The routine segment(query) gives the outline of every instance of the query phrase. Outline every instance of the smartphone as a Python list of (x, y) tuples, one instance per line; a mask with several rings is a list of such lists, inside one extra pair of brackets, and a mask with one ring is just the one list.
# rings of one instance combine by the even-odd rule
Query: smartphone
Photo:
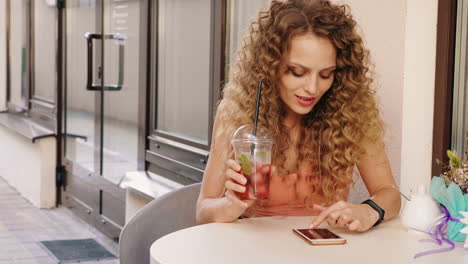
[(307, 242), (312, 245), (336, 245), (345, 244), (346, 240), (327, 229), (293, 229), (293, 232), (299, 236)]

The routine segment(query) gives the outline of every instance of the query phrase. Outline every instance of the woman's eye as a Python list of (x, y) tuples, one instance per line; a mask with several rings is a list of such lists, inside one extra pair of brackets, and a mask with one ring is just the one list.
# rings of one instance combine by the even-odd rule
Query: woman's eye
[(320, 77), (323, 79), (330, 79), (330, 77), (332, 77), (334, 73), (334, 71), (331, 72), (327, 75), (322, 75), (321, 73)]
[(291, 71), (292, 74), (297, 77), (301, 77), (305, 74), (300, 74), (294, 71)]
[(288, 68), (287, 70), (292, 74), (292, 75), (296, 77), (300, 77), (304, 76), (304, 73), (300, 73), (296, 72), (293, 68), (289, 67)]

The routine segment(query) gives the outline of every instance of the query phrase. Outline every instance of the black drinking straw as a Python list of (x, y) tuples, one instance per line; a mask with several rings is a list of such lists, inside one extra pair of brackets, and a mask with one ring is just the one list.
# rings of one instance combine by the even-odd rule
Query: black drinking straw
[(258, 83), (257, 94), (256, 109), (255, 113), (254, 126), (253, 131), (253, 135), (256, 136), (257, 127), (258, 123), (258, 119), (260, 103), (261, 94), (262, 86), (262, 81), (259, 81)]
[[(260, 81), (258, 82), (257, 93), (256, 108), (254, 120), (253, 135), (256, 137), (257, 130), (258, 120), (259, 111), (261, 94), (262, 86), (262, 81)], [(254, 145), (252, 142), (251, 149), (251, 153), (253, 156), (254, 150)]]

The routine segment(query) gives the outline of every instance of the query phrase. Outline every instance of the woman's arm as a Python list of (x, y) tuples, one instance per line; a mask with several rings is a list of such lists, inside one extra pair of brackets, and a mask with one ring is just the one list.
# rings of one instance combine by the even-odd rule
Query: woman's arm
[[(230, 136), (223, 132), (223, 121), (218, 118), (225, 109), (222, 101), (218, 108), (218, 113), (214, 124), (211, 149), (210, 154), (205, 170), (202, 182), (200, 193), (197, 204), (196, 219), (199, 224), (214, 222), (231, 222), (236, 220), (252, 203), (252, 201), (242, 201), (238, 199), (233, 190), (243, 192), (246, 188), (243, 186), (235, 183), (228, 179), (234, 179), (238, 182), (243, 183), (247, 181), (241, 174), (237, 173), (240, 169), (240, 165), (236, 162), (232, 160), (228, 160), (227, 156), (230, 142)], [(226, 164), (228, 169), (224, 170)]]
[[(400, 210), (401, 202), (400, 194), (395, 189), (396, 185), (390, 166), (387, 155), (384, 149), (384, 144), (381, 142), (374, 144), (366, 146), (366, 153), (358, 166), (361, 176), (371, 196), (371, 199), (385, 211), (385, 215), (384, 220), (388, 220), (397, 216)], [(371, 208), (371, 210), (376, 211)]]
[[(385, 211), (384, 220), (388, 220), (396, 216), (399, 212), (401, 203), (401, 199), (399, 193), (394, 189), (395, 183), (387, 156), (385, 152), (383, 142), (378, 142), (375, 144), (368, 144), (365, 148), (365, 153), (358, 166), (361, 176), (374, 202)], [(352, 204), (344, 201), (340, 201), (327, 208), (316, 205), (316, 208), (322, 211), (318, 217), (311, 223), (311, 228), (316, 227), (326, 219), (330, 226), (337, 226), (360, 232), (368, 230), (376, 223), (379, 218), (379, 213), (370, 206), (366, 204)]]

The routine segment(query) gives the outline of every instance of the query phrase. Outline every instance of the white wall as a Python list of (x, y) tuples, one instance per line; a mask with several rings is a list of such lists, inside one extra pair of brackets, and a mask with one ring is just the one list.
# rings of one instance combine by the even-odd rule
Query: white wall
[(433, 125), (434, 99), (435, 67), (437, 27), (437, 12), (438, 0), (407, 0), (407, 14), (405, 50), (404, 77), (403, 104), (402, 141), (401, 172), (403, 177), (401, 177), (401, 187), (403, 191), (408, 193), (410, 188), (414, 190), (417, 185), (421, 183), (428, 185), (431, 177)]
[(55, 159), (56, 154), (55, 147), (55, 138), (46, 138), (38, 140), (34, 145), (31, 140), (24, 137), (3, 127), (0, 127), (0, 157), (0, 176), (4, 179), (35, 206), (41, 208), (51, 208), (55, 207), (56, 198), (55, 179), (55, 168), (56, 164)]
[[(370, 49), (372, 60), (375, 66), (375, 84), (383, 115), (383, 119), (387, 126), (386, 143), (387, 152), (395, 178), (403, 192), (407, 193), (419, 183), (428, 184), (431, 176), (434, 87), (436, 35), (437, 9), (438, 0), (402, 0), (382, 1), (360, 0), (333, 1), (350, 5), (353, 15), (361, 29), (366, 46)], [(358, 182), (356, 187), (362, 197), (366, 192), (362, 182)]]
[[(402, 118), (403, 77), (404, 59), (405, 27), (405, 20), (406, 0), (379, 1), (359, 0), (347, 0), (345, 1), (333, 1), (339, 3), (344, 3), (350, 6), (354, 18), (358, 24), (360, 33), (363, 38), (365, 45), (370, 51), (371, 61), (374, 67), (374, 86), (377, 91), (377, 95), (386, 127), (386, 135), (385, 140), (387, 152), (393, 173), (397, 184), (401, 181), (400, 177), (401, 171)], [(360, 180), (356, 183), (355, 190), (350, 199), (355, 202), (362, 201), (368, 194), (363, 182)]]

